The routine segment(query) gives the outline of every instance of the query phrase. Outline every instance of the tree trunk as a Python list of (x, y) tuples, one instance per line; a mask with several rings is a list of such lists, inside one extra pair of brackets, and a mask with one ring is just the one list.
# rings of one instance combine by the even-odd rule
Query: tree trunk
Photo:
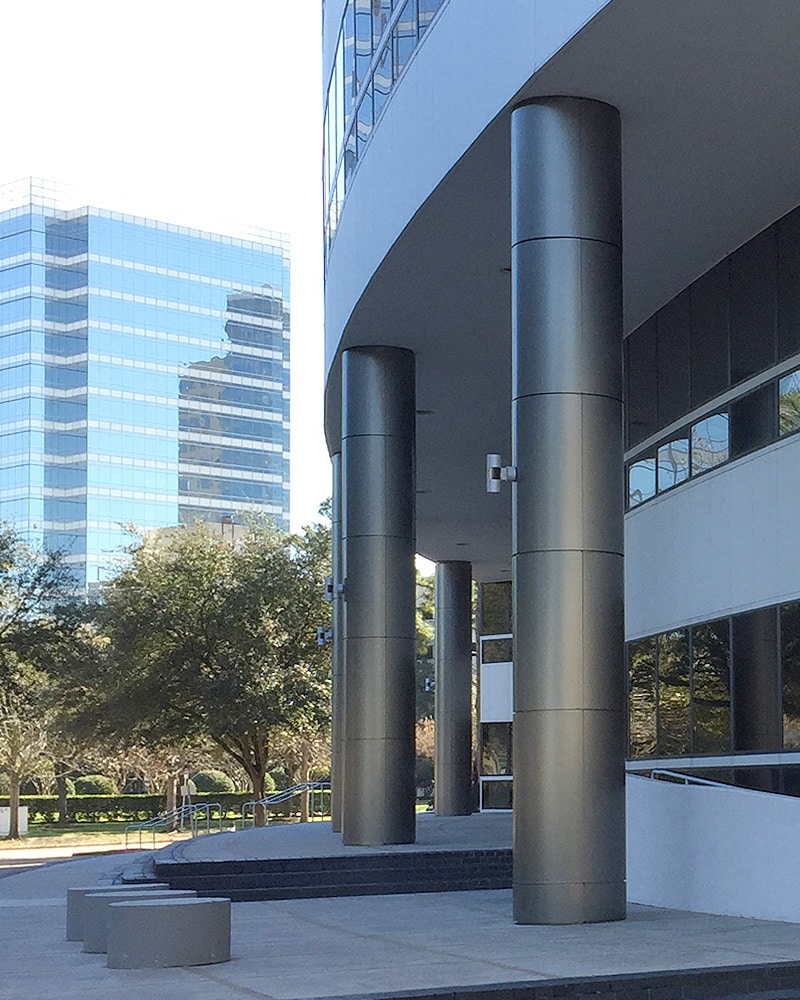
[[(253, 793), (254, 799), (259, 800), (265, 798), (265, 786), (266, 770), (251, 764), (246, 769)], [(262, 804), (254, 806), (254, 826), (261, 827), (268, 825), (268, 807)]]
[(9, 797), (10, 814), (9, 821), (9, 829), (8, 840), (21, 840), (19, 830), (19, 815), (20, 793), (21, 777), (16, 771), (11, 771), (9, 775), (10, 782)]
[[(301, 748), (301, 765), (300, 780), (308, 783), (310, 768), (308, 744), (304, 741)], [(307, 788), (301, 793), (300, 812), (300, 823), (309, 822), (309, 803), (310, 793)]]
[[(167, 776), (165, 788), (166, 810), (169, 813), (176, 809), (177, 801), (177, 781), (176, 776), (170, 772)], [(167, 830), (174, 831), (177, 825), (173, 822), (167, 826)]]
[(62, 826), (67, 825), (68, 821), (67, 787), (66, 772), (68, 768), (65, 762), (59, 761), (55, 764), (56, 772), (56, 787), (58, 798), (58, 809), (59, 815), (57, 825)]

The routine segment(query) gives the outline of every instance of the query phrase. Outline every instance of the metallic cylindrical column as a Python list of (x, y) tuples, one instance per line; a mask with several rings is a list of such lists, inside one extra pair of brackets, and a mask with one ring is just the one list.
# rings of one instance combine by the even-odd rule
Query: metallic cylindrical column
[(414, 464), (415, 426), (415, 366), (412, 352), (391, 347), (364, 347), (344, 351), (342, 366), (342, 499), (346, 697), (345, 775), (342, 833), (345, 844), (372, 845), (414, 842), (415, 836), (414, 724), (415, 720), (415, 487)]
[(472, 708), (471, 603), (471, 565), (467, 561), (438, 562), (435, 572), (435, 751), (435, 813), (440, 816), (467, 815), (472, 812), (471, 777)]
[(620, 124), (617, 110), (590, 100), (554, 97), (523, 104), (512, 113), (512, 446), (518, 481), (513, 485), (514, 689), (514, 916), (519, 923), (572, 923), (620, 919), (625, 917), (625, 819), (624, 815), (625, 681), (623, 650), (623, 526)]
[(733, 645), (733, 750), (738, 751), (775, 751), (783, 748), (783, 723), (781, 707), (781, 681), (777, 613), (773, 607), (759, 609), (734, 616), (732, 629)]
[(331, 804), (332, 830), (340, 833), (344, 778), (345, 702), (343, 597), (341, 591), (343, 579), (342, 564), (342, 541), (341, 452), (331, 455), (332, 475), (332, 501), (331, 524), (332, 553), (332, 688), (331, 749)]

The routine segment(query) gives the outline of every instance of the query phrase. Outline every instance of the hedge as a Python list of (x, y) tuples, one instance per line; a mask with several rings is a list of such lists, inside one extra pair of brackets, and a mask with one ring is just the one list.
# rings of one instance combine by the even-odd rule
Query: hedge
[[(67, 796), (67, 823), (104, 821), (137, 822), (153, 818), (166, 811), (164, 795), (120, 795)], [(20, 805), (29, 807), (28, 820), (55, 823), (59, 816), (58, 796), (20, 796)], [(252, 793), (206, 793), (193, 796), (193, 805), (204, 802), (219, 803), (225, 815), (240, 815), (243, 803), (252, 800)], [(276, 819), (286, 818), (299, 812), (299, 797), (276, 805), (270, 809), (270, 817)], [(330, 809), (330, 790), (314, 793), (314, 806), (318, 807), (322, 793), (325, 808)], [(0, 806), (9, 806), (8, 796), (0, 796)], [(214, 811), (213, 818), (217, 818), (218, 813)]]

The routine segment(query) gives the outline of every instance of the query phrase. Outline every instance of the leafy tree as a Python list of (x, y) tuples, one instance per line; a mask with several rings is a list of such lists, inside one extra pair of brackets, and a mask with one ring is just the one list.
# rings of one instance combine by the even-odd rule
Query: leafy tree
[(70, 639), (75, 623), (75, 580), (59, 553), (36, 550), (27, 545), (12, 527), (0, 523), (0, 682), (8, 689), (18, 683), (21, 664), (32, 663), (39, 667), (46, 667), (59, 646)]
[(433, 718), (435, 709), (435, 700), (434, 679), (435, 675), (434, 656), (434, 576), (423, 576), (418, 569), (416, 575), (416, 614), (415, 618), (416, 638), (415, 682), (416, 688), (416, 718), (418, 722), (427, 718)]
[(38, 679), (30, 671), (18, 672), (14, 688), (0, 692), (0, 767), (7, 774), (9, 781), (10, 824), (8, 839), (20, 839), (18, 816), (21, 784), (26, 779), (38, 776), (49, 764), (49, 739), (47, 715), (36, 702), (36, 696), (39, 689)]
[(274, 765), (271, 743), (281, 730), (324, 731), (329, 726), (330, 669), (328, 652), (317, 645), (316, 630), (330, 615), (324, 599), (324, 578), (329, 572), (330, 530), (317, 524), (297, 536), (286, 535), (265, 524), (256, 524), (234, 545), (205, 525), (199, 524), (147, 535), (133, 545), (129, 564), (104, 588), (102, 602), (94, 609), (96, 638), (87, 661), (73, 663), (70, 684), (82, 693), (71, 722), (73, 728), (159, 747), (210, 740), (245, 771), (255, 797), (263, 797), (267, 771)]

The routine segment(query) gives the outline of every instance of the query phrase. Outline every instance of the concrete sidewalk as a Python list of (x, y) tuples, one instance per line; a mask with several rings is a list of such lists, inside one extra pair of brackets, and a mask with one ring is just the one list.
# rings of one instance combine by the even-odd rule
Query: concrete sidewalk
[[(510, 890), (300, 900), (233, 904), (232, 962), (188, 969), (126, 971), (106, 969), (104, 955), (83, 954), (79, 945), (65, 941), (65, 892), (72, 885), (113, 883), (131, 857), (99, 856), (48, 865), (0, 879), (0, 998), (18, 1000), (34, 996), (81, 998), (117, 997), (150, 1000), (156, 995), (179, 995), (198, 1000), (250, 997), (301, 998), (384, 994), (404, 990), (529, 981), (585, 975), (800, 961), (800, 926), (632, 906), (626, 922), (562, 927), (519, 927), (512, 923)], [(231, 844), (226, 834), (203, 839), (203, 852), (227, 854)]]

